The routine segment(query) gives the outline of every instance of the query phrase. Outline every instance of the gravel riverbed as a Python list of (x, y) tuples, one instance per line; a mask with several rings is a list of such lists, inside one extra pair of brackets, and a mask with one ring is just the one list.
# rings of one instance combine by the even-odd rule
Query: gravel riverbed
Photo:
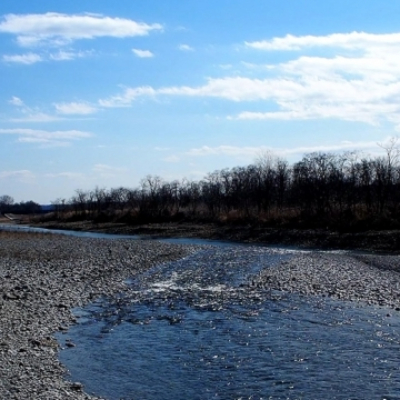
[[(0, 232), (0, 399), (96, 399), (84, 393), (84, 388), (77, 382), (66, 381), (65, 369), (58, 360), (59, 345), (52, 335), (58, 331), (66, 331), (75, 320), (71, 308), (83, 306), (101, 296), (108, 296), (130, 290), (125, 280), (142, 272), (155, 265), (187, 256), (197, 251), (199, 247), (174, 245), (153, 241), (143, 241), (78, 238), (58, 235)], [(400, 311), (400, 257), (352, 253), (294, 252), (293, 256), (270, 268), (263, 269), (249, 284), (249, 290), (259, 287), (305, 295), (329, 296), (334, 298), (381, 306)], [(74, 346), (72, 342), (66, 345)]]
[(194, 251), (194, 247), (163, 244), (158, 242), (96, 239), (85, 239), (54, 235), (36, 235), (20, 233), (0, 233), (0, 399), (95, 399), (85, 393), (79, 382), (69, 382), (64, 379), (65, 370), (58, 360), (58, 344), (52, 335), (55, 331), (66, 331), (75, 320), (71, 312), (72, 307), (82, 306), (99, 296), (107, 296), (128, 290), (125, 280), (157, 264), (183, 257)]
[(383, 255), (348, 253), (349, 254), (314, 252), (307, 252), (295, 256), (288, 261), (284, 261), (275, 268), (264, 269), (260, 275), (251, 282), (250, 286), (267, 288), (281, 291), (298, 293), (304, 295), (315, 295), (323, 297), (330, 297), (342, 300), (360, 302), (369, 305), (377, 305), (400, 311), (400, 257), (392, 255)]

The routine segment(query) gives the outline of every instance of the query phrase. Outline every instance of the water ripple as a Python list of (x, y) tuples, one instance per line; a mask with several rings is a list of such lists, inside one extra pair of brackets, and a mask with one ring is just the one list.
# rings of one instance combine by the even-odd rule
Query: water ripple
[(61, 351), (61, 360), (71, 371), (72, 379), (83, 382), (87, 391), (111, 399), (335, 399), (400, 399), (400, 318), (395, 314), (388, 317), (385, 310), (325, 299), (272, 292), (245, 285), (264, 268), (271, 268), (286, 257), (291, 257), (292, 252), (258, 248), (225, 247), (207, 249), (185, 259), (158, 267), (132, 281), (132, 291), (116, 299), (100, 301), (77, 313), (81, 321), (59, 340), (71, 339), (77, 346)]

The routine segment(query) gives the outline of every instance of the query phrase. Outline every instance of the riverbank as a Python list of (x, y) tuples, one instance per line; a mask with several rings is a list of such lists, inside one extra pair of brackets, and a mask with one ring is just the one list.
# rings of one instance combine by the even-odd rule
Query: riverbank
[(194, 247), (163, 244), (158, 242), (74, 238), (61, 235), (0, 232), (0, 398), (21, 400), (26, 399), (96, 399), (84, 393), (82, 386), (78, 383), (65, 380), (65, 370), (58, 360), (58, 343), (52, 336), (56, 331), (66, 332), (68, 328), (75, 320), (71, 312), (74, 307), (80, 307), (101, 296), (109, 296), (129, 290), (125, 280), (157, 264), (183, 257), (194, 251)]
[[(20, 232), (0, 232), (0, 376), (0, 398), (20, 400), (29, 399), (97, 399), (84, 393), (84, 388), (78, 383), (65, 380), (65, 370), (57, 359), (59, 347), (53, 336), (54, 332), (66, 332), (75, 319), (71, 312), (74, 307), (81, 307), (102, 296), (111, 296), (131, 290), (125, 283), (126, 279), (142, 273), (152, 266), (184, 257), (198, 250), (199, 247), (171, 245), (155, 241), (114, 240), (82, 238), (49, 234), (35, 234)], [(284, 260), (272, 268), (265, 268), (246, 286), (240, 287), (237, 295), (257, 299), (269, 298), (271, 291), (279, 291), (275, 299), (279, 299), (279, 292), (291, 292), (306, 296), (329, 297), (388, 308), (388, 313), (400, 311), (400, 258), (394, 255), (352, 254), (305, 252), (294, 252), (289, 260)], [(230, 269), (234, 252), (228, 249), (227, 255), (221, 255), (219, 268)], [(274, 249), (262, 248), (255, 251), (274, 252)], [(197, 266), (201, 269), (203, 264), (199, 262)], [(71, 342), (66, 341), (67, 345), (74, 346)], [(236, 249), (241, 253), (246, 250)]]
[(95, 223), (91, 221), (67, 222), (50, 221), (32, 224), (36, 226), (45, 228), (121, 234), (137, 235), (152, 238), (169, 238), (173, 237), (180, 238), (195, 238), (219, 240), (226, 240), (238, 242), (293, 246), (305, 248), (360, 250), (383, 252), (400, 253), (400, 231), (396, 230), (355, 232), (351, 233), (311, 229), (282, 229), (237, 225), (206, 223), (155, 223), (132, 226), (120, 223)]

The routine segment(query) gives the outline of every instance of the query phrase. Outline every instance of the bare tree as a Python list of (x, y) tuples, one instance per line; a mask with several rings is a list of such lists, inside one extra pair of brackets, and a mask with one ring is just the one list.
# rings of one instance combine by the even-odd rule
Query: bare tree
[(7, 195), (4, 195), (0, 196), (0, 213), (2, 213), (10, 211), (10, 207), (14, 204), (14, 200), (11, 196)]

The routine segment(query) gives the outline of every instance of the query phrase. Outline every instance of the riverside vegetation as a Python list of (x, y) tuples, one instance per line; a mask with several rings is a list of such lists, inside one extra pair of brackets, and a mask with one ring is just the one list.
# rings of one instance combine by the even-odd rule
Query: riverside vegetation
[(108, 190), (97, 187), (92, 190), (79, 190), (69, 199), (56, 199), (53, 211), (40, 219), (42, 226), (72, 229), (84, 229), (168, 236), (194, 236), (275, 243), (282, 243), (340, 248), (345, 247), (385, 250), (400, 250), (400, 181), (400, 166), (397, 140), (393, 139), (385, 149), (386, 153), (384, 157), (369, 158), (353, 152), (340, 154), (322, 153), (312, 153), (290, 166), (286, 161), (266, 154), (253, 165), (220, 170), (210, 173), (201, 181), (177, 180), (168, 182), (157, 176), (148, 176), (141, 181), (140, 187), (133, 189), (121, 187)]

